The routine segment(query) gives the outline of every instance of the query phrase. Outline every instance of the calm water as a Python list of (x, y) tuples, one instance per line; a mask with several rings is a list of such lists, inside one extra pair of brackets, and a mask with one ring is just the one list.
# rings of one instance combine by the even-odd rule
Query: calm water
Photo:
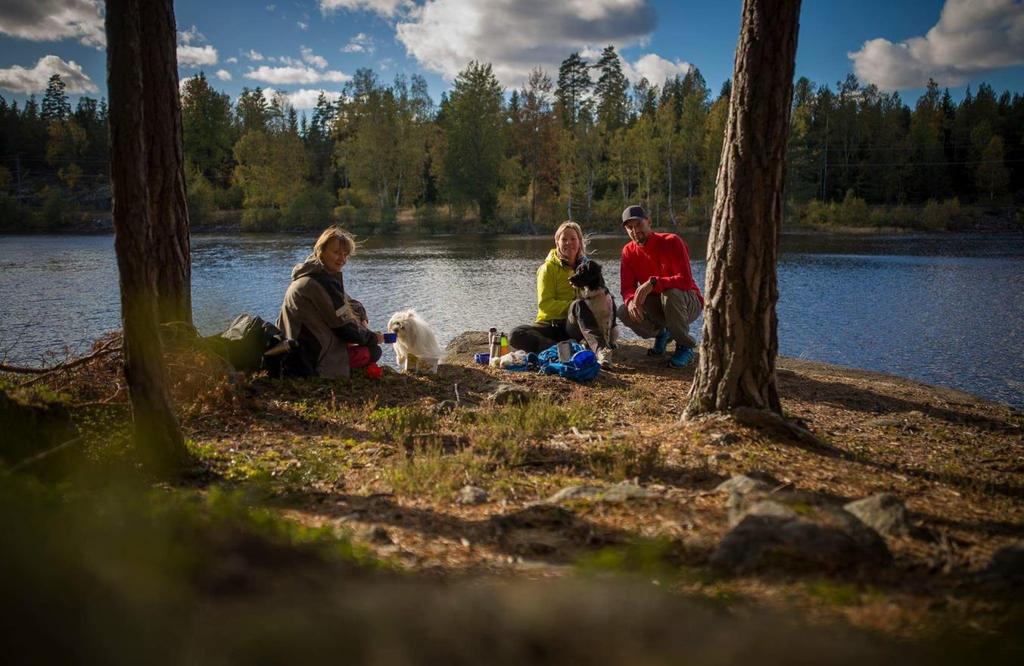
[[(779, 265), (779, 335), (782, 354), (887, 372), (956, 388), (1024, 408), (1024, 237), (828, 237), (784, 235)], [(551, 246), (550, 239), (514, 237), (370, 238), (345, 269), (347, 289), (369, 308), (372, 327), (382, 328), (393, 311), (413, 306), (439, 329), (442, 344), (461, 331), (496, 326), (507, 331), (517, 324), (532, 321), (535, 311), (534, 271)], [(46, 352), (68, 347), (81, 351), (95, 337), (119, 326), (118, 286), (112, 236), (0, 236), (0, 354), (15, 362), (41, 362)], [(223, 329), (238, 313), (251, 312), (274, 321), (294, 263), (307, 256), (313, 237), (197, 235), (193, 237), (193, 282), (195, 323), (205, 335)], [(624, 238), (599, 238), (592, 242), (592, 256), (606, 265), (608, 282), (617, 292), (619, 252)], [(703, 285), (705, 239), (687, 235), (698, 283)]]

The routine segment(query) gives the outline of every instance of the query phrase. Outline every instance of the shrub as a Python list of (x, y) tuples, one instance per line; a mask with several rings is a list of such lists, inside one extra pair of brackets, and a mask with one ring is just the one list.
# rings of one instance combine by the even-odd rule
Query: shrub
[(866, 226), (870, 221), (870, 211), (865, 200), (856, 196), (852, 190), (848, 190), (844, 198), (843, 202), (837, 205), (833, 204), (834, 216), (833, 223), (840, 226), (849, 227)]
[(215, 205), (215, 195), (213, 186), (206, 180), (198, 170), (193, 170), (188, 175), (186, 182), (186, 198), (190, 223), (199, 225), (208, 224), (211, 220)]
[(58, 188), (44, 187), (41, 196), (43, 201), (41, 213), (42, 227), (49, 229), (56, 229), (69, 225), (73, 220), (75, 212), (75, 206), (66, 196), (64, 192)]
[(243, 211), (241, 225), (242, 231), (272, 231), (278, 229), (281, 217), (281, 213), (277, 208), (248, 208)]
[(951, 229), (960, 218), (960, 205), (957, 197), (943, 202), (939, 202), (935, 200), (929, 200), (921, 213), (920, 224), (926, 231), (943, 231)]
[(243, 208), (244, 192), (237, 184), (233, 184), (226, 189), (213, 189), (213, 196), (214, 204), (218, 210), (237, 210)]
[(285, 211), (283, 217), (283, 224), (290, 229), (311, 229), (327, 227), (330, 221), (334, 201), (330, 194), (318, 189), (309, 189), (304, 191), (292, 201)]
[(0, 229), (16, 231), (17, 230), (25, 230), (36, 224), (30, 211), (13, 196), (5, 193), (0, 193)]
[(359, 221), (360, 217), (359, 212), (356, 207), (349, 205), (339, 205), (334, 210), (334, 218), (337, 223), (346, 228), (351, 228)]

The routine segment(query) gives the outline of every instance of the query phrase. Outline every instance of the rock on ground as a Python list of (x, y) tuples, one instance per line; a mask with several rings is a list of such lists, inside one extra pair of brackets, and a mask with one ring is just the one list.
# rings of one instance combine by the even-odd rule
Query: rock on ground
[(468, 505), (477, 505), (487, 502), (489, 498), (487, 492), (482, 488), (470, 485), (462, 487), (458, 494), (458, 503)]
[(808, 568), (817, 571), (834, 571), (863, 566), (879, 566), (891, 562), (891, 555), (881, 537), (874, 531), (841, 509), (821, 508), (813, 518), (796, 515), (792, 510), (776, 502), (764, 501), (754, 505), (745, 517), (724, 537), (711, 557), (711, 563), (715, 568), (736, 574), (740, 574), (769, 568), (802, 569)]
[(982, 573), (984, 578), (1004, 584), (1024, 584), (1024, 539), (1004, 547), (995, 552), (989, 564)]
[(530, 402), (533, 396), (533, 391), (513, 384), (501, 384), (497, 389), (490, 397), (497, 404), (507, 404), (524, 405)]
[(910, 533), (910, 525), (905, 506), (900, 498), (890, 493), (880, 493), (846, 504), (843, 508), (866, 524), (885, 536), (902, 536)]

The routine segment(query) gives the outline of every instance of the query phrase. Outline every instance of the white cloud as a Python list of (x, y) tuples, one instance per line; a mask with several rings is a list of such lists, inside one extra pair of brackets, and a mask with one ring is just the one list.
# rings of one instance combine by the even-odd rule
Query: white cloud
[(218, 61), (218, 51), (212, 46), (208, 45), (202, 46), (178, 45), (177, 50), (177, 58), (179, 66), (197, 67), (207, 65), (215, 65)]
[(231, 73), (224, 69), (218, 69), (215, 74), (220, 81), (229, 81), (233, 79)]
[(409, 10), (406, 18), (396, 22), (396, 37), (421, 65), (451, 80), (473, 59), (492, 63), (496, 77), (507, 86), (522, 86), (532, 69), (539, 66), (551, 73), (556, 72), (560, 63), (573, 51), (610, 44), (620, 47), (636, 43), (655, 29), (655, 16), (648, 0), (565, 0), (559, 3), (548, 0), (428, 0), (425, 4)]
[(237, 57), (230, 57), (225, 60), (226, 63), (234, 64), (237, 64), (238, 60)]
[(305, 22), (301, 21), (297, 21), (297, 26), (303, 31), (307, 31), (309, 27), (309, 24)]
[(265, 9), (269, 12), (273, 12), (276, 8), (276, 5), (272, 4), (268, 4)]
[(341, 97), (341, 93), (317, 89), (301, 89), (297, 91), (287, 93), (288, 100), (291, 105), (298, 110), (311, 109), (315, 108), (320, 93), (323, 92), (328, 100), (333, 103)]
[(300, 46), (300, 51), (302, 55), (302, 59), (304, 62), (320, 69), (326, 68), (328, 64), (327, 60), (321, 56), (315, 54), (312, 49), (304, 46)]
[(340, 71), (334, 70), (321, 71), (308, 67), (298, 67), (292, 66), (276, 67), (263, 66), (245, 73), (245, 78), (271, 84), (283, 85), (292, 84), (312, 84), (322, 82), (344, 82), (350, 80), (351, 76)]
[(259, 51), (251, 50), (244, 54), (249, 60), (254, 61), (263, 61), (264, 57)]
[(6, 1), (0, 2), (0, 32), (16, 37), (36, 41), (57, 41), (70, 38), (78, 39), (84, 45), (102, 48), (106, 43), (105, 38), (102, 3), (100, 0), (25, 0), (18, 2)]
[(204, 35), (200, 33), (195, 25), (192, 25), (188, 30), (178, 32), (178, 43), (187, 45), (192, 43), (194, 41), (198, 43), (203, 43), (207, 41)]
[(666, 80), (679, 76), (685, 76), (693, 68), (691, 64), (680, 60), (670, 61), (652, 52), (643, 56), (633, 63), (623, 62), (623, 72), (631, 82), (638, 82), (641, 78), (645, 78), (653, 85), (661, 87)]
[(856, 75), (863, 81), (888, 90), (923, 87), (930, 77), (941, 85), (960, 85), (975, 74), (1024, 63), (1024, 4), (1017, 0), (946, 0), (938, 22), (924, 37), (913, 37), (897, 44), (881, 38), (866, 41), (860, 50), (846, 54), (853, 62)]
[(365, 33), (360, 32), (351, 38), (347, 44), (341, 48), (341, 52), (352, 53), (364, 52), (370, 54), (374, 52), (375, 46), (373, 38)]
[(59, 74), (65, 84), (67, 93), (76, 94), (98, 92), (98, 88), (83, 71), (81, 66), (73, 61), (65, 61), (55, 55), (48, 55), (39, 59), (35, 66), (29, 69), (16, 65), (9, 68), (0, 69), (0, 87), (19, 93), (30, 94), (45, 91), (50, 77), (54, 74)]
[(367, 11), (375, 13), (386, 18), (391, 18), (400, 12), (415, 6), (411, 0), (318, 0), (323, 15), (337, 10), (360, 11)]

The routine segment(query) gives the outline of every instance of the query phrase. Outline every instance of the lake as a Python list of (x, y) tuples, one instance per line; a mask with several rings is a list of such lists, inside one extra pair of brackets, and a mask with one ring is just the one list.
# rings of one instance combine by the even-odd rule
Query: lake
[[(1024, 409), (1024, 236), (836, 236), (783, 234), (779, 262), (779, 330), (780, 354), (890, 373), (959, 389)], [(442, 345), (459, 332), (497, 327), (506, 331), (535, 317), (535, 270), (553, 243), (547, 237), (371, 237), (364, 242), (345, 268), (346, 288), (367, 306), (373, 328), (382, 329), (392, 312), (412, 306), (438, 329)], [(112, 236), (0, 236), (0, 354), (10, 362), (29, 363), (53, 362), (50, 353), (68, 348), (80, 353), (100, 334), (119, 327), (118, 283)], [(240, 312), (252, 312), (274, 321), (293, 266), (307, 255), (316, 235), (213, 235), (197, 234), (192, 238), (194, 321), (204, 335), (221, 330)], [(619, 255), (625, 236), (593, 238), (591, 255), (605, 265), (609, 285), (617, 292)], [(685, 233), (698, 285), (703, 285), (705, 237)], [(393, 362), (393, 353), (387, 348), (385, 362)]]

